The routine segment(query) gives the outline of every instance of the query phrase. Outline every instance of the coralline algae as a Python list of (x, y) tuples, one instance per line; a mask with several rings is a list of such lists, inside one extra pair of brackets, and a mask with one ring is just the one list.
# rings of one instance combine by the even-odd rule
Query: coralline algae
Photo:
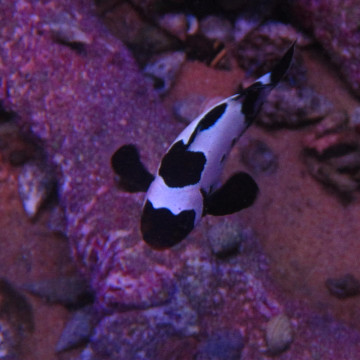
[[(119, 359), (183, 359), (207, 354), (214, 341), (226, 347), (228, 352), (235, 348), (232, 334), (239, 334), (236, 350), (244, 359), (267, 358), (266, 324), (273, 316), (286, 312), (294, 326), (294, 340), (289, 349), (281, 355), (281, 359), (350, 359), (359, 353), (360, 334), (330, 320), (315, 316), (307, 310), (284, 300), (269, 282), (267, 262), (259, 248), (257, 240), (249, 229), (243, 232), (241, 254), (226, 259), (216, 259), (211, 253), (207, 240), (203, 235), (207, 224), (201, 225), (179, 248), (160, 253), (149, 250), (141, 241), (138, 225), (142, 196), (121, 192), (116, 186), (110, 164), (111, 155), (121, 145), (129, 142), (137, 144), (145, 163), (152, 172), (166, 146), (179, 132), (183, 125), (169, 121), (157, 97), (142, 76), (126, 48), (105, 29), (94, 15), (94, 7), (86, 0), (39, 1), (11, 0), (0, 2), (1, 38), (0, 67), (1, 86), (0, 99), (4, 110), (17, 114), (18, 123), (24, 131), (35, 136), (56, 171), (60, 205), (65, 210), (66, 232), (70, 241), (74, 259), (96, 293), (97, 308), (103, 311), (103, 316), (80, 358), (84, 360)], [(212, 226), (218, 221), (209, 220)]]
[(293, 15), (302, 26), (311, 31), (316, 39), (318, 40), (329, 55), (331, 60), (337, 65), (347, 81), (355, 92), (360, 95), (360, 65), (359, 61), (360, 55), (360, 38), (359, 27), (360, 5), (357, 0), (348, 0), (344, 1), (338, 0), (297, 0), (290, 3)]
[[(49, 162), (56, 165), (60, 203), (65, 210), (67, 225), (66, 231), (71, 241), (74, 257), (100, 296), (103, 308), (113, 303), (127, 307), (148, 306), (168, 298), (160, 291), (163, 284), (171, 282), (171, 272), (160, 265), (153, 265), (146, 258), (146, 249), (131, 249), (139, 240), (137, 220), (141, 197), (130, 197), (116, 188), (109, 160), (115, 149), (124, 142), (140, 143), (147, 163), (154, 169), (156, 159), (162, 151), (161, 147), (174, 134), (165, 127), (166, 117), (159, 102), (141, 75), (125, 47), (110, 35), (92, 14), (94, 10), (86, 1), (39, 3), (20, 1), (0, 3), (1, 21), (4, 26), (1, 35), (2, 48), (0, 69), (2, 102), (4, 108), (18, 113), (20, 126), (26, 131), (31, 131), (43, 146)], [(60, 39), (54, 29), (65, 29)], [(154, 270), (147, 274), (147, 268), (138, 264), (147, 264)], [(143, 134), (151, 132), (155, 135), (145, 140)], [(120, 279), (126, 279), (127, 287), (117, 281), (121, 273)], [(161, 144), (156, 150), (152, 144)], [(63, 18), (65, 25), (58, 25)], [(85, 41), (79, 34), (86, 34)]]

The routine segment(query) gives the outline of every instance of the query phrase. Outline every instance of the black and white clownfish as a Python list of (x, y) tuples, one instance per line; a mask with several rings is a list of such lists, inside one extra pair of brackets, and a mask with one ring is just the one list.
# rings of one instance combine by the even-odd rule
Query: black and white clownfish
[(259, 189), (256, 183), (250, 175), (244, 172), (236, 173), (220, 187), (219, 182), (225, 161), (231, 149), (240, 137), (254, 121), (268, 95), (286, 73), (291, 63), (295, 46), (295, 42), (271, 71), (258, 79), (251, 85), (240, 92), (221, 101), (200, 115), (185, 128), (170, 146), (161, 161), (155, 176), (148, 172), (140, 160), (139, 153), (133, 144), (122, 145), (112, 156), (111, 163), (124, 188), (132, 192), (147, 191), (141, 217), (141, 230), (144, 241), (152, 247), (158, 250), (170, 248), (181, 241), (191, 232), (202, 217), (208, 214), (217, 216), (232, 214), (252, 205), (256, 198)]

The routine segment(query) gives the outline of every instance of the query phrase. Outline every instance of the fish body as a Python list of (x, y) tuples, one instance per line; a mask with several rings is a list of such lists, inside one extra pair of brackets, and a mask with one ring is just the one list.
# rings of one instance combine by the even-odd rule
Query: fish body
[[(241, 99), (236, 95), (223, 100), (204, 113), (197, 117), (189, 126), (184, 129), (169, 148), (161, 162), (154, 180), (151, 184), (146, 195), (144, 207), (151, 205), (154, 209), (167, 208), (173, 215), (178, 215), (184, 211), (191, 211), (194, 217), (191, 223), (192, 228), (201, 220), (204, 210), (204, 196), (209, 195), (218, 188), (221, 174), (227, 157), (231, 149), (248, 125), (241, 117)], [(143, 233), (147, 234), (146, 213), (142, 217), (141, 221)], [(199, 130), (208, 119), (209, 127)]]
[[(272, 71), (258, 79), (250, 86), (239, 93), (221, 101), (200, 115), (185, 128), (170, 146), (161, 161), (154, 177), (147, 174), (147, 180), (140, 188), (147, 191), (144, 202), (140, 225), (144, 241), (154, 248), (159, 250), (166, 249), (178, 243), (186, 237), (205, 214), (216, 215), (227, 215), (241, 210), (249, 206), (254, 202), (258, 192), (258, 186), (251, 176), (243, 172), (235, 173), (224, 185), (220, 186), (220, 179), (224, 165), (229, 153), (241, 136), (253, 122), (270, 92), (277, 84), (286, 72), (290, 65), (294, 50), (294, 43)], [(126, 161), (120, 147), (117, 154), (117, 159), (112, 158), (113, 168), (120, 163)], [(140, 162), (137, 150), (130, 145), (126, 145), (134, 158)], [(118, 169), (118, 176), (127, 178), (128, 174)], [(142, 171), (146, 171), (142, 164)]]

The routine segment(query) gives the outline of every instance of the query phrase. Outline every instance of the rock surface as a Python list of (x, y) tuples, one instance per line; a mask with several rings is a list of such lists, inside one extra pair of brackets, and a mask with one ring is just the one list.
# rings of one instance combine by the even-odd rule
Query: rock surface
[[(137, 226), (137, 220), (140, 197), (119, 192), (114, 185), (109, 159), (116, 148), (125, 142), (141, 143), (141, 149), (146, 149), (145, 160), (153, 170), (157, 156), (162, 149), (151, 146), (163, 142), (154, 140), (159, 132), (166, 138), (171, 138), (169, 130), (165, 129), (165, 115), (158, 100), (140, 74), (135, 63), (126, 49), (120, 42), (112, 38), (92, 14), (94, 9), (85, 2), (36, 3), (21, 1), (1, 3), (1, 20), (4, 25), (0, 74), (2, 81), (2, 102), (5, 109), (16, 112), (21, 126), (34, 134), (43, 145), (49, 162), (56, 166), (60, 202), (65, 211), (67, 226), (66, 232), (72, 244), (74, 257), (101, 299), (101, 306), (106, 307), (111, 303), (122, 303), (126, 306), (148, 306), (159, 301), (162, 284), (170, 281), (171, 273), (160, 266), (148, 276), (144, 269), (136, 269), (136, 277), (131, 276), (130, 264), (127, 269), (121, 269), (129, 255), (135, 262), (144, 263), (145, 251), (124, 256), (123, 250), (140, 242)], [(128, 291), (119, 291), (119, 284), (113, 281), (126, 271), (131, 286)], [(53, 34), (54, 24), (56, 29), (67, 29), (61, 39)], [(146, 140), (142, 136), (152, 128), (152, 135)], [(159, 291), (144, 285), (150, 281)], [(132, 291), (141, 287), (141, 293)]]
[(360, 96), (360, 65), (358, 60), (360, 56), (360, 34), (358, 30), (358, 21), (360, 14), (360, 3), (356, 0), (348, 0), (344, 1), (338, 0), (297, 0), (292, 3), (293, 15), (302, 26), (313, 33), (314, 37), (319, 41), (330, 57), (331, 61), (338, 66), (347, 81), (355, 92)]

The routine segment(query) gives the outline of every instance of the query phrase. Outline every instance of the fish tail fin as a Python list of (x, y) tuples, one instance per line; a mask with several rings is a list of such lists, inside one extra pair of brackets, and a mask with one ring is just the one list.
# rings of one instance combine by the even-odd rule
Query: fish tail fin
[(296, 43), (296, 39), (283, 56), (277, 63), (273, 69), (268, 73), (262, 76), (254, 82), (266, 86), (275, 87), (286, 74), (291, 64), (293, 56)]
[(290, 67), (294, 52), (296, 40), (289, 48), (285, 54), (275, 66), (272, 71), (264, 75), (258, 79), (251, 85), (243, 91), (242, 96), (243, 100), (242, 107), (242, 112), (245, 116), (246, 120), (249, 126), (253, 122), (256, 116), (259, 112), (263, 104), (273, 88), (277, 85), (286, 73)]

